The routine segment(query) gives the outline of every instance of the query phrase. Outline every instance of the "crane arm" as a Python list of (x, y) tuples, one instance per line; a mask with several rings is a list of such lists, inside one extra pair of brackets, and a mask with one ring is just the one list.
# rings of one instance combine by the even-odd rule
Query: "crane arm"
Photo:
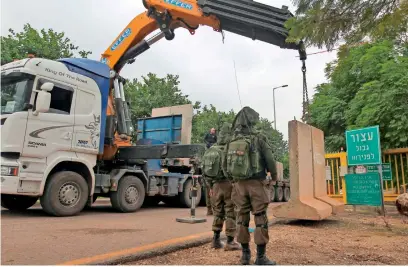
[[(147, 11), (134, 18), (102, 55), (102, 61), (109, 65), (109, 67), (119, 73), (123, 66), (128, 61), (133, 59), (132, 56), (141, 54), (149, 48), (151, 44), (164, 37), (168, 40), (174, 39), (174, 30), (180, 26), (189, 30), (192, 35), (200, 25), (211, 26), (215, 31), (219, 32), (224, 30), (256, 40), (262, 41), (288, 49), (299, 49), (299, 45), (294, 43), (287, 43), (288, 30), (284, 27), (284, 23), (293, 16), (286, 7), (277, 8), (250, 0), (142, 0), (147, 10)], [(162, 32), (155, 39), (144, 41), (144, 37), (158, 29)]]
[[(302, 61), (306, 60), (306, 54), (302, 41), (298, 44), (285, 42), (289, 32), (284, 26), (285, 22), (293, 16), (289, 11), (287, 7), (277, 8), (250, 0), (142, 0), (147, 10), (133, 19), (102, 55), (101, 61), (108, 65), (112, 71), (111, 93), (109, 94), (107, 116), (117, 115), (118, 125), (118, 130), (113, 143), (105, 146), (105, 153), (107, 158), (111, 158), (117, 151), (117, 147), (130, 145), (129, 131), (129, 117), (123, 92), (123, 78), (120, 78), (119, 73), (126, 64), (133, 63), (136, 57), (150, 48), (152, 44), (163, 38), (171, 40), (175, 37), (174, 30), (180, 27), (189, 30), (193, 36), (200, 25), (212, 27), (217, 32), (227, 31), (256, 40), (262, 41), (286, 49), (298, 50)], [(158, 29), (161, 31), (150, 39), (145, 40), (146, 36)]]

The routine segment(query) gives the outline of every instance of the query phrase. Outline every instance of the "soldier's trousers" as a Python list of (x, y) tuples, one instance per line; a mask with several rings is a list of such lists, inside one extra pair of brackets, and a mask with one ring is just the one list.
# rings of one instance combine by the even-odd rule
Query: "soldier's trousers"
[(204, 189), (206, 196), (206, 207), (208, 208), (212, 208), (213, 204), (212, 206), (212, 202), (210, 194), (210, 190), (211, 190), (210, 186), (209, 186), (206, 184), (205, 183), (205, 187)]
[(245, 244), (250, 242), (249, 226), (250, 218), (250, 211), (254, 215), (255, 223), (256, 229), (255, 227), (254, 238), (255, 244), (259, 245), (263, 245), (269, 242), (267, 209), (269, 204), (269, 182), (265, 180), (251, 179), (238, 181), (233, 184), (234, 189), (232, 195), (233, 201), (237, 208), (237, 243)]
[(225, 232), (226, 236), (235, 237), (236, 231), (236, 225), (235, 206), (231, 198), (232, 191), (233, 189), (232, 184), (228, 181), (223, 181), (213, 184), (213, 198), (214, 218), (212, 228), (213, 231), (222, 231), (223, 226), (225, 220)]

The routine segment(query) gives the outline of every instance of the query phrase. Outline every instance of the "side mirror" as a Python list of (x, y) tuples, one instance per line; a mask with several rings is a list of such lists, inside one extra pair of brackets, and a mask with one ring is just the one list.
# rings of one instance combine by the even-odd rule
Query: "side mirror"
[(49, 92), (52, 91), (52, 90), (54, 86), (54, 84), (50, 82), (45, 82), (47, 83), (42, 84), (40, 89), (43, 91)]
[(36, 102), (36, 109), (33, 113), (33, 115), (37, 116), (40, 113), (45, 113), (49, 111), (51, 100), (51, 95), (49, 92), (45, 91), (40, 91), (39, 93), (38, 91)]

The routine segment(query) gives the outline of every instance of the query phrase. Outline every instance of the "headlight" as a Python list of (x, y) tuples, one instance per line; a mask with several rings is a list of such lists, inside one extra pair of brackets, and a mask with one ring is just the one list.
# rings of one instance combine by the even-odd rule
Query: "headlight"
[(18, 167), (12, 166), (1, 166), (1, 175), (4, 176), (17, 176), (18, 174)]

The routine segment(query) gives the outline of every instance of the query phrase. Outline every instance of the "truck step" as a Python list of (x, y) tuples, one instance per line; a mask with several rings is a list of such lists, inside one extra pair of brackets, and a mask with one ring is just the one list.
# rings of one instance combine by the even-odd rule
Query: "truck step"
[(278, 46), (282, 48), (291, 49), (298, 49), (298, 45), (294, 43), (288, 43), (285, 41), (288, 35), (288, 31), (284, 26), (285, 22), (293, 16), (286, 6), (279, 8), (274, 7), (250, 0), (198, 0), (197, 2), (205, 15), (215, 15), (220, 21), (222, 30), (245, 36), (254, 40), (258, 40)]

